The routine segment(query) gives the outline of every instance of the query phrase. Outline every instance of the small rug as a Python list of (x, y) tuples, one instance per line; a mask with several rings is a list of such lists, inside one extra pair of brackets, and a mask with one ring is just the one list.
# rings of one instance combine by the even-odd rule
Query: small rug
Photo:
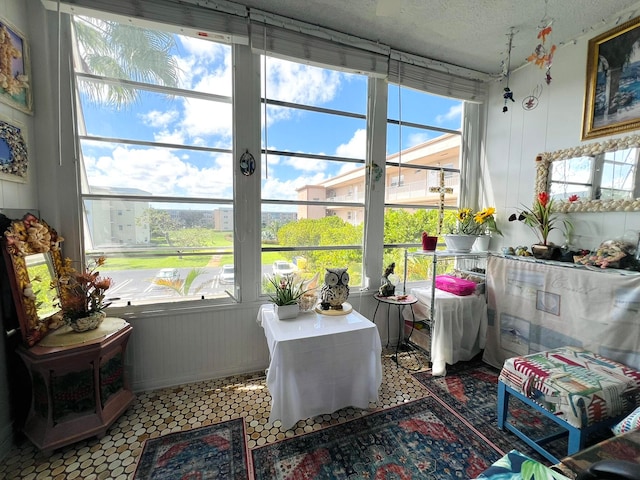
[(245, 439), (245, 427), (243, 419), (240, 418), (190, 430), (172, 433), (146, 441), (135, 472), (134, 480), (143, 479), (165, 480), (172, 479), (199, 479), (212, 478), (242, 480), (248, 479), (248, 457)]
[(469, 428), (456, 416), (446, 409), (434, 397), (427, 397), (403, 405), (372, 413), (360, 418), (315, 432), (292, 438), (252, 450), (252, 460), (256, 480), (269, 479), (416, 479), (422, 478), (437, 479), (473, 479), (503, 455)]
[[(452, 366), (447, 365), (447, 374), (443, 377), (433, 377), (430, 372), (422, 372), (414, 374), (415, 378), (426, 387), (428, 391), (452, 408), (475, 428), (483, 433), (494, 444), (505, 452), (515, 449), (547, 465), (551, 463), (509, 431), (500, 430), (497, 425), (497, 387), (499, 370), (483, 362), (478, 358), (468, 362), (459, 362)], [(563, 430), (556, 424), (512, 396), (509, 403), (509, 422), (515, 425), (529, 436), (535, 438), (545, 437), (552, 432)], [(545, 449), (560, 459), (567, 455), (567, 438), (561, 438), (545, 445)], [(605, 432), (594, 436), (593, 442), (601, 440), (610, 433)]]

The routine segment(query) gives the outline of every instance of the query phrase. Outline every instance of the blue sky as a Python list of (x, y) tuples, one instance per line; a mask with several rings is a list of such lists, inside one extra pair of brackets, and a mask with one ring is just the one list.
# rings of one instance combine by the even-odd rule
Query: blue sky
[[(167, 195), (232, 199), (232, 160), (229, 154), (117, 144), (101, 145), (92, 142), (82, 145), (89, 184), (96, 186), (138, 188), (156, 195)], [(85, 103), (82, 107), (87, 133), (101, 136), (223, 148), (230, 148), (232, 139), (231, 104), (183, 97), (170, 98), (156, 93), (142, 92), (139, 103), (123, 111), (108, 111)], [(355, 119), (269, 106), (267, 113), (267, 140), (270, 149), (358, 158), (365, 158), (365, 120)], [(267, 62), (266, 90), (269, 98), (364, 114), (366, 110), (366, 77), (269, 58)], [(180, 67), (180, 88), (231, 96), (231, 47), (204, 40), (176, 35), (177, 47), (174, 54)], [(295, 198), (295, 189), (303, 185), (318, 183), (352, 167), (328, 162), (268, 156), (268, 178), (263, 174), (263, 198)], [(402, 89), (402, 120), (452, 129), (460, 129), (461, 102)], [(401, 137), (404, 149), (438, 135), (413, 129), (404, 129)], [(398, 89), (391, 86), (389, 94), (389, 118), (398, 118)], [(388, 138), (387, 153), (397, 153), (399, 139), (397, 128), (390, 128)]]

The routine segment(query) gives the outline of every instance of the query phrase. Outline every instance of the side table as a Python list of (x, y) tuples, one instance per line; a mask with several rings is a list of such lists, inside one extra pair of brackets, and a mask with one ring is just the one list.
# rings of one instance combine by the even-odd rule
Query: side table
[[(403, 344), (407, 346), (407, 348), (411, 348), (405, 340), (403, 343), (404, 331), (404, 322), (402, 314), (402, 309), (407, 305), (411, 310), (413, 322), (415, 324), (415, 317), (413, 309), (413, 305), (419, 301), (414, 295), (395, 295), (386, 297), (378, 294), (374, 294), (374, 297), (377, 301), (377, 303), (373, 318), (375, 319), (380, 304), (387, 304), (387, 348), (389, 337), (391, 308), (392, 304), (398, 307), (398, 313), (399, 331), (394, 358), (397, 365), (402, 366), (399, 361), (398, 352)], [(419, 366), (415, 369), (411, 369), (404, 367), (410, 370), (419, 370), (423, 367)]]
[(32, 391), (31, 407), (24, 427), (24, 433), (41, 451), (51, 452), (55, 449), (96, 435), (102, 436), (115, 420), (124, 412), (134, 399), (124, 368), (125, 351), (132, 328), (124, 319), (107, 317), (97, 329), (81, 333), (74, 332), (66, 325), (52, 332), (31, 348), (19, 347), (18, 353), (25, 363), (31, 377)]

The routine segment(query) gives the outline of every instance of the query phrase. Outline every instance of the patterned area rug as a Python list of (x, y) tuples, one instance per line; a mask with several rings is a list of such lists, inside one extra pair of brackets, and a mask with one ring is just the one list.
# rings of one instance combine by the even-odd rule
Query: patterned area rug
[(229, 421), (185, 431), (178, 432), (147, 440), (145, 444), (136, 469), (134, 480), (143, 479), (165, 480), (172, 479), (197, 479), (214, 478), (240, 480), (249, 479), (247, 462), (248, 458), (245, 440), (245, 428), (243, 419), (235, 419)]
[[(510, 432), (497, 429), (497, 386), (499, 370), (477, 359), (469, 362), (459, 362), (452, 366), (447, 366), (447, 374), (443, 377), (433, 377), (430, 372), (421, 372), (414, 375), (430, 392), (456, 411), (476, 429), (482, 432), (488, 440), (505, 452), (514, 449), (549, 466), (548, 461)], [(554, 423), (512, 396), (509, 403), (509, 421), (533, 438), (545, 437), (552, 432), (562, 430)], [(559, 459), (567, 455), (567, 441), (565, 437), (546, 444), (545, 448)], [(595, 443), (606, 437), (596, 435), (590, 443)], [(606, 436), (610, 436), (610, 432), (602, 432)]]
[(462, 420), (445, 408), (434, 397), (427, 397), (397, 407), (373, 413), (346, 423), (251, 450), (256, 479), (412, 479), (424, 478), (435, 479), (472, 479), (503, 455), (469, 428)]

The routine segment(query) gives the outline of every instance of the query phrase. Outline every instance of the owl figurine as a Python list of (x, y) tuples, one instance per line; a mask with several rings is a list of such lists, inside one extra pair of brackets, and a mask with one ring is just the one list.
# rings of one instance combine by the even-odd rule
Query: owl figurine
[(326, 268), (327, 272), (324, 279), (324, 284), (321, 289), (320, 296), (320, 308), (323, 310), (343, 310), (343, 304), (347, 299), (349, 295), (349, 290), (348, 283), (350, 278), (346, 268)]

